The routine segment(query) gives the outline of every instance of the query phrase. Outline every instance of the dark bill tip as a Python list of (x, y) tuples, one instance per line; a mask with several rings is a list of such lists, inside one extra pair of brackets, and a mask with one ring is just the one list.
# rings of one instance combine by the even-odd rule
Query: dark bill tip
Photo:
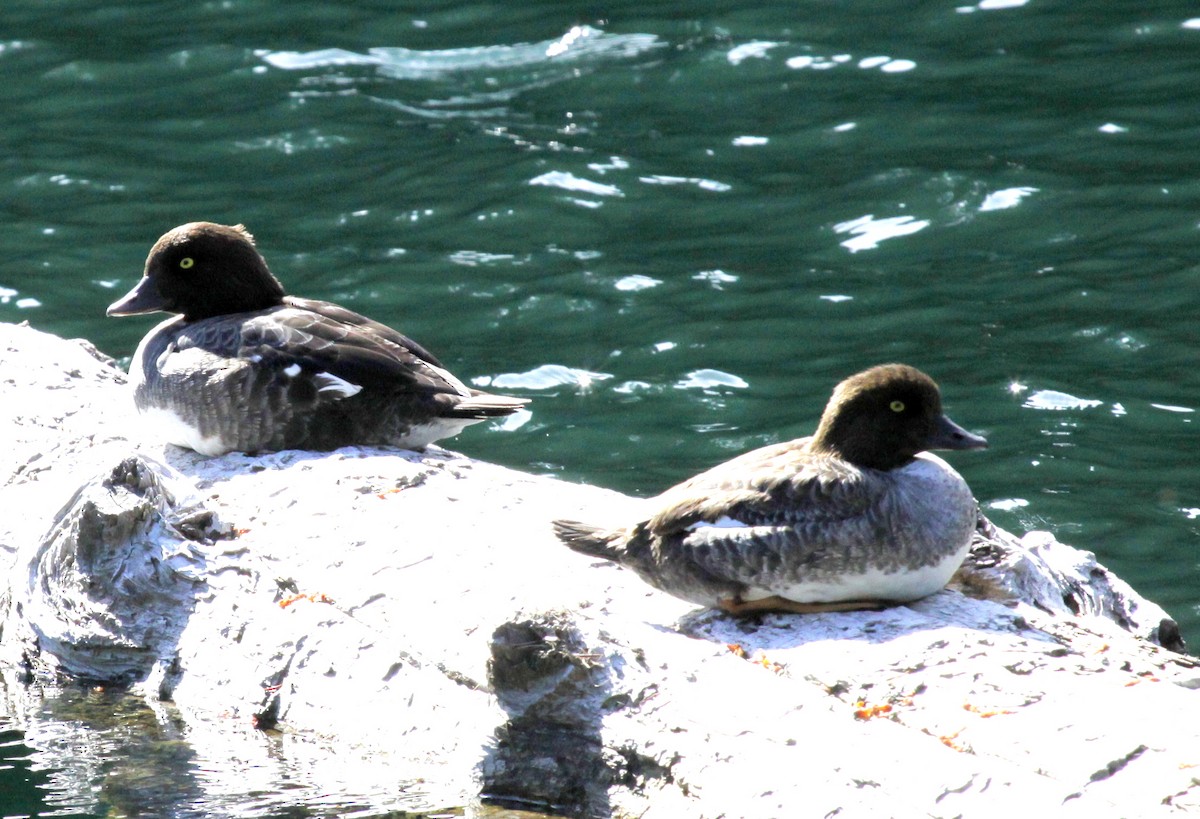
[(155, 285), (148, 278), (143, 277), (133, 289), (123, 297), (109, 306), (106, 311), (106, 315), (110, 317), (117, 317), (135, 315), (164, 310), (162, 299)]
[(936, 428), (929, 442), (928, 449), (955, 450), (965, 450), (986, 448), (988, 444), (987, 440), (981, 436), (973, 434), (958, 425), (946, 416), (942, 414), (938, 419)]

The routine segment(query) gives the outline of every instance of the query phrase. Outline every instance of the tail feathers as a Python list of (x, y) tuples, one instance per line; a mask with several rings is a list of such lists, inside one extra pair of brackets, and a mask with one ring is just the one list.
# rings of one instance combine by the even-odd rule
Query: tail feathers
[(620, 563), (624, 551), (616, 545), (619, 541), (619, 533), (576, 521), (556, 520), (552, 524), (558, 538), (572, 550), (593, 557)]
[(473, 392), (471, 396), (456, 403), (446, 414), (451, 417), (470, 418), (479, 418), (504, 417), (512, 414), (529, 403), (529, 399), (478, 392)]

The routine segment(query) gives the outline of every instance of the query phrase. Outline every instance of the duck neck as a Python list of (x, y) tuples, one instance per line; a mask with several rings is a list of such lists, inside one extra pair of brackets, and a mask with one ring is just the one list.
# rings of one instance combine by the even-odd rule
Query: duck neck
[(905, 466), (912, 462), (915, 456), (881, 438), (876, 430), (861, 428), (863, 424), (856, 424), (851, 421), (831, 422), (824, 417), (810, 444), (811, 451), (840, 459), (860, 468), (887, 471)]
[(200, 303), (201, 309), (187, 311), (186, 320), (190, 322), (217, 316), (260, 311), (283, 305), (285, 292), (281, 284), (265, 267), (235, 278), (231, 276), (227, 286), (213, 292)]

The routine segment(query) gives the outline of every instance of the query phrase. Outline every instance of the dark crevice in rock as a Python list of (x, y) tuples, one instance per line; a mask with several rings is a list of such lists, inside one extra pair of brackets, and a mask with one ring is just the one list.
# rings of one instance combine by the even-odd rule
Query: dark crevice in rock
[(645, 793), (648, 786), (669, 785), (678, 785), (684, 796), (688, 795), (688, 788), (685, 784), (677, 782), (673, 772), (673, 767), (681, 758), (676, 754), (665, 764), (638, 751), (637, 747), (630, 745), (612, 750), (617, 761), (611, 765), (615, 783), (639, 793)]
[(1109, 778), (1122, 770), (1130, 763), (1136, 759), (1149, 749), (1143, 744), (1137, 747), (1121, 758), (1111, 761), (1103, 768), (1093, 773), (1090, 778), (1090, 782), (1098, 782)]

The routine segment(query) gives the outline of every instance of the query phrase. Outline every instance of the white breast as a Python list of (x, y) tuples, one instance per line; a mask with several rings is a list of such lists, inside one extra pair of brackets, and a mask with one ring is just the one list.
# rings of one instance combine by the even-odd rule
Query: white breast
[[(921, 453), (912, 464), (891, 473), (886, 504), (893, 541), (877, 545), (881, 558), (878, 566), (864, 565), (857, 570), (828, 574), (818, 578), (789, 581), (780, 579), (746, 591), (744, 598), (754, 599), (775, 595), (803, 602), (865, 600), (911, 601), (933, 594), (945, 586), (966, 556), (979, 513), (971, 491), (960, 475), (944, 460), (929, 453)], [(922, 554), (926, 565), (888, 566), (890, 555), (902, 543), (904, 549)]]
[(742, 595), (747, 601), (775, 596), (802, 602), (869, 601), (873, 600), (903, 602), (917, 600), (935, 593), (945, 587), (964, 559), (969, 546), (969, 538), (959, 550), (934, 565), (888, 573), (873, 569), (854, 574), (844, 574), (834, 578), (773, 586), (769, 588), (750, 588)]

